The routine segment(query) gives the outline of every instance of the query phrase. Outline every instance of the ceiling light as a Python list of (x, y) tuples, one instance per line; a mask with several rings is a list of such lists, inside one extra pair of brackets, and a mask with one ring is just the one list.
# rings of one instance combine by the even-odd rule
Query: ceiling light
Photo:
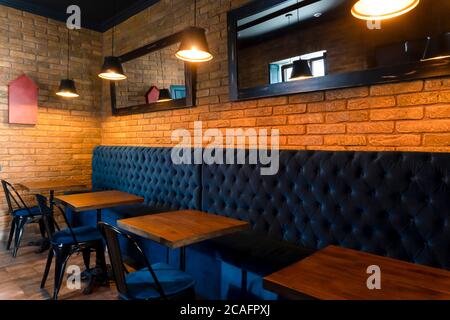
[(194, 27), (189, 28), (184, 31), (182, 40), (179, 49), (176, 54), (176, 57), (184, 61), (197, 63), (200, 62), (206, 62), (212, 60), (213, 56), (210, 52), (204, 29), (197, 27), (197, 2), (198, 1), (194, 0)]
[(117, 57), (111, 56), (107, 56), (109, 57), (105, 57), (104, 63), (102, 67), (101, 71), (98, 76), (103, 79), (108, 80), (114, 81), (118, 81), (127, 79), (127, 77), (124, 72), (122, 65), (119, 58)]
[(179, 49), (176, 54), (176, 57), (184, 61), (191, 62), (205, 62), (209, 61), (213, 59), (213, 55), (210, 53), (204, 29), (195, 27), (187, 29), (184, 33), (183, 38)]
[(426, 47), (422, 61), (437, 60), (439, 59), (450, 58), (450, 31), (439, 36), (433, 37), (427, 37), (427, 43)]
[(308, 79), (313, 77), (313, 75), (310, 67), (307, 60), (298, 60), (293, 62), (293, 69), (291, 75), (290, 80), (303, 80)]
[(169, 89), (161, 89), (159, 92), (159, 97), (157, 102), (164, 102), (171, 101), (172, 99), (171, 93), (170, 93)]
[(420, 0), (359, 0), (353, 7), (351, 11), (352, 15), (359, 19), (374, 21), (384, 20), (396, 17), (404, 14), (414, 9), (419, 4)]
[(73, 80), (69, 79), (64, 79), (62, 80), (61, 80), (59, 89), (57, 93), (55, 93), (59, 96), (67, 98), (75, 98), (80, 96), (77, 92), (76, 88), (75, 83)]
[(62, 79), (57, 93), (56, 91), (56, 95), (66, 98), (75, 98), (80, 96), (77, 92), (76, 87), (74, 80), (69, 79), (70, 73), (70, 54), (71, 44), (70, 29), (68, 29), (68, 41), (67, 46), (68, 44), (67, 59), (67, 79)]
[[(127, 79), (127, 77), (124, 72), (121, 62), (119, 58), (114, 56), (115, 42), (115, 26), (113, 26), (112, 33), (112, 52), (111, 56), (105, 57), (103, 66), (98, 76), (103, 79), (113, 81), (119, 81)], [(117, 12), (117, 0), (115, 0), (114, 3), (115, 8), (115, 12)]]

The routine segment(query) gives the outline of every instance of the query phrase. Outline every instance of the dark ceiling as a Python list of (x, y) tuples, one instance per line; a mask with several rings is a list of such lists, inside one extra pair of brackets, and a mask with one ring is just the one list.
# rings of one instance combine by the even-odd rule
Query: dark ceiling
[(160, 0), (0, 0), (0, 4), (43, 16), (61, 21), (66, 21), (68, 14), (66, 14), (67, 7), (71, 5), (77, 5), (81, 8), (82, 18), (82, 27), (102, 32), (123, 21), (159, 1)]

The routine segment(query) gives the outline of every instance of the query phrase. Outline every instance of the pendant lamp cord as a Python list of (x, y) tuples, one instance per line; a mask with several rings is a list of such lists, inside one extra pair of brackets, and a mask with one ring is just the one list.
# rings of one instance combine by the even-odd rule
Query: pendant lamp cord
[(70, 51), (71, 41), (70, 34), (70, 30), (71, 29), (67, 28), (68, 32), (67, 34), (68, 40), (67, 39), (68, 44), (67, 55), (67, 78), (70, 79)]
[[(114, 24), (113, 23), (112, 36), (112, 56), (114, 56), (115, 39), (115, 22), (113, 22)], [(117, 12), (117, 0), (114, 0), (114, 13), (116, 16)]]
[(194, 27), (198, 26), (197, 25), (197, 0), (194, 0)]
[(159, 52), (160, 59), (160, 63), (162, 75), (162, 88), (164, 88), (164, 82), (165, 78), (164, 75), (163, 62), (161, 50)]

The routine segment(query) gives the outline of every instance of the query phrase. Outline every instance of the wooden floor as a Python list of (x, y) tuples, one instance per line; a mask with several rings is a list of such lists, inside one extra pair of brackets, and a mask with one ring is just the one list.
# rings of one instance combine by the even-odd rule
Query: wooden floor
[[(11, 252), (7, 252), (4, 243), (0, 241), (0, 300), (43, 300), (50, 299), (53, 291), (53, 265), (44, 290), (39, 288), (45, 266), (47, 256), (47, 252), (40, 254), (36, 254), (37, 247), (28, 247), (24, 246), (19, 249), (17, 258), (12, 258)], [(64, 280), (59, 297), (60, 300), (117, 300), (117, 293), (113, 285), (109, 288), (106, 287), (96, 288), (93, 294), (89, 295), (85, 295), (81, 292), (86, 285), (83, 281), (81, 290), (72, 290), (68, 289)], [(69, 260), (68, 265), (74, 265), (83, 266), (81, 255), (75, 255)], [(91, 261), (95, 262), (95, 257), (93, 253)]]

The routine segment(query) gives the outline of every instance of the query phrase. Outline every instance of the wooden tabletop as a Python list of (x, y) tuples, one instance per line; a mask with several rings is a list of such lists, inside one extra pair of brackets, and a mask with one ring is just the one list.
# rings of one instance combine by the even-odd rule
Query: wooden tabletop
[(68, 206), (74, 210), (79, 212), (93, 210), (108, 208), (117, 206), (122, 205), (128, 205), (140, 203), (144, 202), (143, 198), (134, 195), (119, 191), (104, 191), (102, 192), (86, 193), (62, 196), (56, 197), (56, 201)]
[[(264, 279), (264, 287), (285, 297), (293, 299), (303, 298), (306, 296), (324, 300), (419, 300), (450, 299), (450, 272), (365, 253), (333, 246), (330, 246), (299, 262), (269, 276)], [(381, 268), (381, 290), (368, 290), (367, 285), (367, 279), (371, 276), (367, 272), (367, 268), (375, 264)]]
[(27, 191), (32, 192), (38, 192), (59, 191), (63, 191), (67, 190), (76, 189), (86, 188), (87, 186), (86, 184), (75, 180), (48, 180), (44, 181), (32, 181), (19, 183), (18, 185), (23, 188)]
[(178, 248), (239, 231), (247, 229), (249, 224), (245, 222), (217, 215), (196, 211), (186, 210), (188, 211), (179, 211), (156, 214), (121, 220), (118, 221), (118, 226), (130, 232), (162, 244), (173, 249)]

